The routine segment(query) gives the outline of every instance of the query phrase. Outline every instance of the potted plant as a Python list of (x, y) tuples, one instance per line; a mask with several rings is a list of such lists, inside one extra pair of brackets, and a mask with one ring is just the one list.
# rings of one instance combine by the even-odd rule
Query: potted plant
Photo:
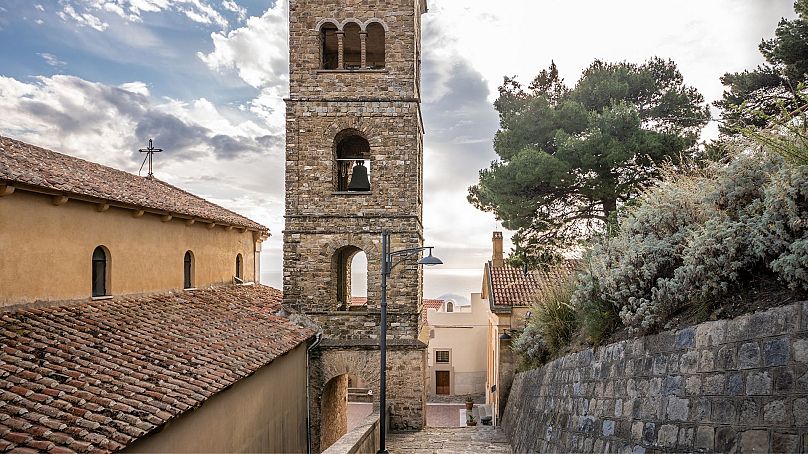
[(468, 411), (467, 416), (467, 426), (476, 426), (477, 424), (476, 420), (472, 413)]
[(467, 396), (469, 397), (466, 397), (465, 404), (467, 410), (470, 411), (473, 409), (474, 403), (473, 399), (471, 396)]

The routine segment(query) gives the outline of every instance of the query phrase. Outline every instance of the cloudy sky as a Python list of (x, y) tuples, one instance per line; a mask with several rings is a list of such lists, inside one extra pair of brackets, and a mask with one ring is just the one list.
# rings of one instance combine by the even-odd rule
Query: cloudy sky
[[(0, 0), (0, 134), (136, 173), (143, 159), (136, 151), (150, 138), (167, 151), (156, 158), (156, 176), (269, 226), (273, 234), (264, 247), (263, 281), (278, 288), (281, 284), (281, 233), (283, 226), (283, 97), (288, 91), (286, 4), (281, 0), (27, 0)], [(465, 201), (467, 187), (476, 182), (477, 172), (496, 158), (490, 143), (499, 122), (491, 104), (504, 74), (527, 82), (553, 59), (570, 85), (594, 59), (640, 62), (655, 55), (676, 60), (688, 84), (695, 86), (710, 102), (719, 98), (723, 89), (718, 79), (723, 72), (750, 69), (763, 62), (756, 48), (762, 38), (770, 38), (780, 17), (793, 17), (791, 0), (563, 0), (430, 0), (430, 9), (424, 20), (423, 57), (423, 110), (425, 122), (425, 237), (446, 265), (425, 272), (425, 297), (479, 291), (483, 263), (490, 258), (490, 232), (499, 227), (492, 215), (475, 210)], [(703, 133), (706, 140), (716, 135), (715, 122)]]

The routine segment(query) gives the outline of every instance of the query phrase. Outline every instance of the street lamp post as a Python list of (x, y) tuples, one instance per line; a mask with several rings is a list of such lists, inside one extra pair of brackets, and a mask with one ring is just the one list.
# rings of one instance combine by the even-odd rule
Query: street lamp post
[(390, 251), (390, 232), (385, 229), (382, 233), (381, 293), (380, 340), (380, 416), (379, 421), (380, 437), (378, 454), (388, 454), (385, 444), (386, 436), (386, 367), (387, 325), (387, 279), (390, 275), (393, 267), (423, 251), (429, 250), (429, 255), (418, 260), (417, 264), (429, 266), (442, 264), (441, 260), (431, 255), (433, 247), (421, 247), (411, 248), (395, 251)]

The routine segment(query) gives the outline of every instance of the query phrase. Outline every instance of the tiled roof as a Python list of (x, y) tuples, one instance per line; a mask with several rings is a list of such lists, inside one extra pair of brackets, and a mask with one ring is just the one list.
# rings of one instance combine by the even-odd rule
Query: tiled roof
[(49, 452), (86, 451), (101, 452), (117, 450), (153, 431), (307, 340), (315, 333), (275, 314), (280, 308), (281, 293), (269, 287), (254, 285), (221, 287), (203, 290), (136, 297), (119, 297), (109, 300), (54, 307), (24, 309), (0, 314), (0, 452), (17, 447)]
[(498, 306), (512, 306), (521, 307), (530, 306), (537, 298), (553, 289), (568, 279), (575, 270), (578, 264), (576, 260), (567, 260), (547, 270), (531, 270), (526, 273), (521, 269), (506, 264), (495, 267), (489, 262), (488, 266), (491, 280), (491, 290), (494, 304)]
[(367, 297), (353, 296), (352, 295), (350, 302), (350, 306), (362, 306), (367, 304)]
[(422, 315), (424, 324), (428, 324), (427, 313), (428, 309), (432, 308), (438, 310), (443, 306), (444, 300), (438, 299), (429, 299), (423, 298), (423, 310)]
[(0, 183), (25, 184), (68, 196), (73, 195), (83, 196), (95, 200), (120, 204), (127, 207), (142, 208), (168, 214), (183, 216), (266, 232), (267, 228), (249, 219), (157, 179), (143, 177), (4, 137), (0, 136)]

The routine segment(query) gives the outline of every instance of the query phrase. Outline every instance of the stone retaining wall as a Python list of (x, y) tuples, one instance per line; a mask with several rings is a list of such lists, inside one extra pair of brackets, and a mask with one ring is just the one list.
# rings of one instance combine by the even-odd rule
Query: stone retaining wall
[(590, 349), (559, 358), (538, 369), (518, 374), (515, 379), (502, 423), (510, 438), (514, 451), (607, 452), (643, 453), (681, 451), (714, 452), (808, 452), (808, 301), (726, 320), (709, 322), (680, 330), (620, 342), (596, 349)]

